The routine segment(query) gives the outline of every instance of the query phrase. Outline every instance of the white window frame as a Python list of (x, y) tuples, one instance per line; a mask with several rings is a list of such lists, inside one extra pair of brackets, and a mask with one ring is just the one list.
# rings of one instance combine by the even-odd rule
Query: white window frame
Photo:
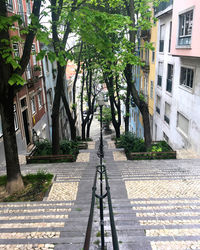
[(19, 128), (19, 125), (18, 120), (16, 108), (16, 104), (14, 104), (13, 106), (14, 116), (14, 120), (15, 130), (16, 132)]
[[(159, 53), (164, 53), (165, 47), (165, 24), (161, 24), (160, 26), (160, 30), (159, 43)], [(163, 43), (163, 48), (161, 51), (161, 40)]]
[(37, 98), (38, 96), (38, 105), (39, 109), (41, 109), (43, 105), (42, 98), (42, 91), (39, 91), (38, 94)]
[(36, 45), (34, 44), (32, 44), (32, 53), (33, 65), (37, 65), (36, 54), (35, 55), (36, 51)]
[[(182, 134), (186, 137), (188, 137), (189, 133), (190, 121), (182, 112), (177, 111), (177, 128), (179, 132), (180, 130), (181, 134)], [(181, 127), (179, 123), (179, 115), (183, 117), (184, 119), (188, 121), (188, 126), (187, 131), (184, 131)]]
[[(166, 124), (170, 125), (170, 120), (171, 106), (169, 103), (165, 102), (165, 107), (164, 120), (166, 123)], [(170, 110), (167, 110), (167, 106), (169, 109)]]
[[(195, 69), (192, 67), (183, 65), (180, 67), (180, 86), (184, 87), (185, 89), (192, 90), (194, 89), (194, 85), (195, 73)], [(193, 76), (192, 87), (187, 85), (187, 77), (185, 83), (183, 82), (181, 82), (182, 78), (181, 80), (182, 76), (181, 77), (182, 73), (181, 75), (182, 72), (182, 68), (185, 68), (188, 72), (188, 70), (192, 70), (193, 72)]]
[(35, 96), (32, 96), (31, 99), (31, 107), (32, 115), (36, 114), (36, 109), (35, 100)]
[[(178, 39), (177, 43), (178, 47), (187, 47), (187, 46), (191, 47), (192, 33), (193, 27), (194, 13), (194, 9), (193, 7), (189, 9), (188, 9), (181, 13), (179, 13), (179, 17), (178, 34)], [(191, 26), (187, 28), (190, 29), (190, 33), (188, 34), (186, 34), (186, 16), (187, 14), (191, 14), (192, 12), (192, 20), (189, 20), (189, 24)], [(180, 39), (184, 39), (188, 42), (184, 44), (185, 43), (180, 43)], [(184, 18), (184, 22), (182, 28), (181, 25), (181, 20), (182, 16)], [(183, 30), (182, 35), (181, 33), (181, 29)], [(186, 40), (187, 39), (189, 40)]]
[[(157, 114), (159, 114), (160, 116), (161, 110), (161, 96), (157, 95), (156, 98), (156, 110)], [(159, 109), (159, 113), (158, 110), (157, 109)], [(158, 101), (159, 99), (159, 103)], [(158, 104), (159, 104), (159, 105), (158, 106)]]
[(19, 44), (17, 43), (13, 43), (14, 56), (16, 57), (20, 57), (19, 48)]

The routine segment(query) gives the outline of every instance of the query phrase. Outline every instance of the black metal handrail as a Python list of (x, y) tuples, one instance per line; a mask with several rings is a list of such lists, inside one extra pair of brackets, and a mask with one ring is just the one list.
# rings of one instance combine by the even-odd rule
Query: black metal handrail
[(119, 248), (118, 242), (118, 238), (115, 225), (114, 216), (112, 205), (110, 190), (110, 186), (109, 186), (107, 174), (106, 169), (105, 170), (105, 176), (106, 186), (108, 201), (109, 210), (110, 222), (112, 237), (113, 248), (114, 250), (118, 250)]
[(84, 250), (85, 250), (89, 249), (90, 243), (91, 234), (92, 230), (93, 217), (94, 213), (95, 198), (96, 190), (96, 184), (97, 180), (98, 166), (96, 170), (93, 186), (92, 189), (92, 193), (91, 204), (89, 217), (88, 222), (86, 233), (84, 246)]
[[(92, 191), (92, 195), (90, 211), (86, 233), (84, 245), (84, 250), (89, 250), (91, 236), (93, 220), (94, 210), (95, 201), (95, 197), (99, 198), (100, 208), (100, 215), (101, 237), (101, 249), (104, 250), (105, 241), (104, 228), (104, 213), (103, 200), (106, 196), (108, 199), (108, 204), (109, 210), (110, 222), (112, 237), (113, 249), (115, 250), (119, 250), (118, 239), (115, 224), (113, 211), (109, 184), (108, 179), (106, 168), (106, 166), (102, 164), (102, 160), (104, 157), (103, 143), (102, 128), (102, 106), (100, 106), (100, 143), (99, 148), (97, 154), (100, 159), (100, 165), (96, 167), (96, 171)], [(100, 194), (96, 193), (97, 174), (100, 174)], [(105, 178), (105, 189), (106, 191), (103, 195), (103, 174)]]

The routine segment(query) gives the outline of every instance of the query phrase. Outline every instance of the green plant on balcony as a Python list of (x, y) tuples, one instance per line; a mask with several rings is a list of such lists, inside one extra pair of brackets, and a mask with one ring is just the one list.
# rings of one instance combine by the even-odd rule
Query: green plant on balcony
[(38, 65), (34, 65), (33, 70), (34, 71), (41, 71), (41, 67)]

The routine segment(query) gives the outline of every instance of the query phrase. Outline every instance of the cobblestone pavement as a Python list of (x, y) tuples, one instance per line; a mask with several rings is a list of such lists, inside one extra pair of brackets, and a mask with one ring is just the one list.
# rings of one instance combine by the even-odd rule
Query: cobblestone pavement
[[(114, 143), (107, 134), (104, 138), (104, 146), (105, 152), (104, 163), (107, 169), (112, 199), (115, 221), (118, 237), (120, 250), (177, 250), (200, 249), (200, 160), (196, 159), (190, 160), (175, 160), (127, 161), (124, 151), (116, 148)], [(54, 181), (50, 191), (42, 202), (4, 203), (0, 203), (0, 250), (28, 249), (53, 250), (81, 250), (83, 246), (89, 213), (95, 168), (99, 163), (96, 153), (98, 148), (99, 128), (97, 120), (95, 120), (91, 134), (95, 141), (89, 142), (87, 150), (81, 150), (77, 162), (73, 163), (21, 165), (23, 174), (34, 173), (40, 170), (45, 170), (54, 174)], [(91, 250), (99, 250), (99, 205), (97, 201), (95, 205), (94, 223), (91, 242)], [(107, 201), (104, 201), (104, 223), (106, 234), (105, 242), (108, 250), (113, 250)], [(0, 174), (5, 174), (5, 169), (0, 167)]]

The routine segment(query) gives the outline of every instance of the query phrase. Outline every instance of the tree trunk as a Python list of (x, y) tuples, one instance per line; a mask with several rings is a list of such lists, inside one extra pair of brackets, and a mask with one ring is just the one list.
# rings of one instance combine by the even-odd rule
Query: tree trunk
[(73, 119), (72, 114), (67, 100), (66, 97), (64, 90), (63, 88), (61, 95), (62, 95), (62, 99), (66, 112), (69, 122), (70, 127), (71, 139), (71, 140), (75, 140), (76, 138), (76, 124), (75, 126), (76, 121), (76, 117), (74, 118)]
[(152, 142), (151, 136), (150, 123), (149, 118), (149, 114), (148, 105), (145, 101), (141, 100), (137, 91), (135, 87), (135, 85), (132, 79), (132, 66), (129, 64), (128, 63), (124, 72), (128, 86), (130, 89), (130, 90), (133, 100), (139, 109), (141, 113), (143, 118), (144, 132), (145, 143), (147, 147), (151, 146), (151, 140)]
[(59, 113), (60, 107), (61, 93), (63, 86), (63, 80), (65, 69), (65, 67), (63, 67), (58, 63), (57, 62), (58, 70), (57, 80), (56, 84), (55, 93), (53, 104), (52, 113), (52, 151), (53, 155), (55, 155), (59, 154), (60, 147), (59, 142)]
[(125, 117), (124, 122), (125, 120), (125, 133), (128, 133), (129, 131), (129, 124), (130, 110), (130, 90), (128, 86), (127, 87), (127, 95), (125, 103), (126, 111)]
[(21, 174), (18, 156), (17, 144), (14, 123), (14, 115), (13, 106), (14, 92), (14, 88), (10, 86), (7, 83), (8, 90), (8, 94), (4, 97), (0, 97), (2, 98), (2, 102), (0, 104), (0, 110), (2, 122), (3, 135), (3, 139), (5, 152), (6, 163), (7, 177), (7, 181), (6, 190), (11, 194), (20, 191), (24, 188), (24, 186)]
[[(112, 75), (111, 77), (107, 78), (105, 78), (106, 85), (109, 93), (110, 107), (111, 107), (112, 123), (113, 124), (115, 131), (117, 139), (118, 138), (120, 137), (120, 133), (121, 119), (121, 115), (120, 100), (118, 100), (118, 104), (116, 101), (114, 95), (114, 80)], [(118, 121), (116, 120), (115, 115), (115, 106), (117, 109)], [(117, 92), (117, 88), (116, 86), (116, 90)]]

